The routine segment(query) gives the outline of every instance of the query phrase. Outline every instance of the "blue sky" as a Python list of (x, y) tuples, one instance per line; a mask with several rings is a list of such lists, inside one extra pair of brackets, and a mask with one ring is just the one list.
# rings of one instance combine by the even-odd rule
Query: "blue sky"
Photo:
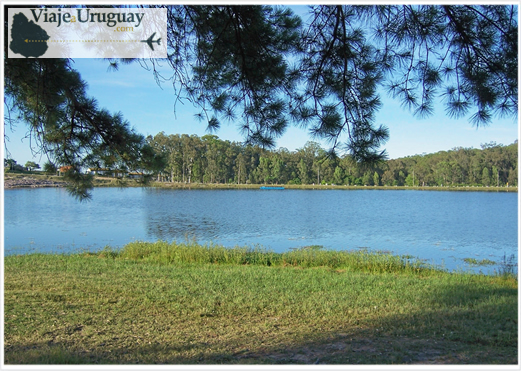
[[(112, 112), (120, 111), (136, 131), (145, 135), (154, 135), (163, 131), (167, 134), (194, 134), (201, 136), (207, 134), (205, 123), (197, 120), (194, 115), (199, 111), (187, 102), (183, 105), (178, 102), (174, 109), (175, 97), (174, 90), (170, 83), (163, 84), (162, 88), (157, 85), (152, 73), (136, 63), (129, 65), (122, 65), (118, 71), (108, 71), (108, 61), (96, 59), (75, 59), (74, 66), (88, 83), (88, 94), (96, 98), (100, 106)], [(493, 141), (507, 145), (513, 143), (518, 137), (518, 121), (513, 119), (495, 119), (489, 126), (476, 129), (468, 122), (468, 118), (456, 120), (446, 116), (440, 103), (433, 115), (424, 119), (415, 118), (411, 113), (401, 107), (399, 101), (390, 98), (383, 92), (382, 97), (383, 105), (376, 117), (376, 123), (386, 125), (390, 130), (390, 139), (384, 147), (391, 158), (448, 150), (458, 146), (479, 148), (480, 144)], [(36, 162), (43, 166), (47, 158), (32, 157), (28, 139), (22, 139), (28, 129), (20, 122), (13, 133), (6, 127), (6, 133), (10, 140), (6, 145), (12, 157), (21, 165), (30, 160)], [(306, 130), (292, 127), (277, 142), (277, 147), (285, 147), (291, 151), (303, 147), (307, 141), (311, 139)], [(243, 141), (236, 126), (232, 123), (225, 123), (216, 134), (222, 139), (233, 141)], [(324, 149), (328, 144), (321, 143)]]
[[(100, 106), (112, 112), (121, 112), (125, 118), (136, 131), (145, 135), (154, 135), (162, 131), (168, 134), (194, 134), (201, 136), (206, 135), (206, 124), (197, 120), (194, 115), (199, 111), (188, 102), (174, 106), (175, 100), (174, 90), (170, 83), (163, 84), (162, 88), (158, 86), (152, 73), (138, 64), (122, 65), (118, 71), (108, 71), (108, 62), (98, 59), (85, 59), (79, 58), (74, 61), (74, 66), (88, 84), (88, 95), (96, 98)], [(458, 146), (479, 148), (481, 144), (493, 141), (507, 145), (518, 139), (519, 127), (517, 119), (496, 119), (487, 127), (474, 128), (469, 122), (467, 117), (456, 120), (445, 115), (441, 101), (435, 108), (434, 114), (424, 119), (415, 118), (410, 112), (400, 106), (399, 101), (388, 97), (384, 91), (381, 95), (383, 105), (376, 117), (376, 123), (386, 125), (390, 131), (390, 139), (382, 148), (386, 149), (390, 158), (396, 158), (451, 149)], [(48, 160), (44, 157), (31, 155), (29, 139), (23, 139), (28, 129), (20, 122), (14, 133), (6, 127), (6, 133), (9, 138), (7, 148), (13, 158), (21, 165), (30, 160), (42, 165)], [(291, 127), (277, 142), (277, 147), (284, 147), (291, 151), (303, 147), (307, 141), (312, 139), (305, 129)], [(239, 142), (243, 140), (236, 125), (224, 123), (216, 134), (222, 139)], [(326, 149), (328, 144), (319, 142)]]

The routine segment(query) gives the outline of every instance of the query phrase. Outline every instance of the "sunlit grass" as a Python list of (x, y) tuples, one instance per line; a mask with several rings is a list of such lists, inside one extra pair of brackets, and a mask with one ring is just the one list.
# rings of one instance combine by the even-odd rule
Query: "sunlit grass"
[(496, 263), (496, 262), (489, 259), (486, 259), (478, 260), (474, 258), (464, 258), (463, 261), (470, 265), (476, 266), (480, 266), (495, 265)]
[(115, 258), (140, 260), (165, 264), (180, 263), (204, 263), (246, 265), (279, 266), (292, 266), (305, 268), (318, 267), (325, 267), (350, 271), (373, 273), (405, 273), (410, 272), (426, 274), (440, 274), (440, 269), (408, 256), (402, 257), (384, 253), (370, 252), (363, 250), (327, 250), (317, 246), (306, 247), (282, 253), (276, 253), (260, 247), (239, 247), (229, 248), (211, 244), (201, 245), (194, 242), (176, 243), (171, 243), (160, 241), (154, 243), (137, 241), (128, 244), (120, 250), (114, 250), (108, 247), (100, 254)]
[(311, 247), (280, 254), (256, 248), (204, 246), (189, 242), (180, 244), (134, 242), (119, 250), (107, 248), (97, 253), (10, 256), (5, 258), (5, 359), (7, 364), (100, 363), (182, 363), (201, 364), (236, 363), (342, 363), (355, 364), (450, 363), (497, 364), (517, 362), (517, 280), (512, 276), (491, 276), (446, 272), (422, 265), (412, 259), (358, 251), (352, 252), (332, 251)]

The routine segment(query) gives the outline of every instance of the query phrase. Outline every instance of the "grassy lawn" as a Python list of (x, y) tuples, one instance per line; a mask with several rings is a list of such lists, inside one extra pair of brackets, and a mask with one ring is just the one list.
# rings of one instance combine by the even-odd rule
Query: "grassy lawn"
[(120, 253), (107, 249), (101, 252), (66, 255), (30, 255), (6, 257), (4, 261), (5, 364), (93, 363), (104, 364), (400, 364), (516, 364), (518, 359), (517, 348), (517, 278), (509, 276), (489, 276), (441, 272), (403, 258), (360, 252), (339, 252), (310, 249), (279, 254), (240, 248), (159, 243), (130, 243)]

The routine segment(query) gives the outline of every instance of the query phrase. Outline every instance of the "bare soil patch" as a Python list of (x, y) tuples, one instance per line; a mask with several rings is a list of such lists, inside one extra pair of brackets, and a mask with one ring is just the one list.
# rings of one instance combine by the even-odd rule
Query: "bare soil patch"
[(61, 187), (65, 186), (65, 182), (46, 179), (33, 177), (6, 177), (4, 180), (4, 189), (21, 188), (28, 188), (51, 187)]

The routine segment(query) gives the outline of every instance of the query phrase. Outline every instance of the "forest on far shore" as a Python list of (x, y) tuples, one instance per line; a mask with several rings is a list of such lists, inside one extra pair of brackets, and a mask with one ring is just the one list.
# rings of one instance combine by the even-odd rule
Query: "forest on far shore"
[(333, 157), (316, 142), (307, 142), (304, 147), (291, 152), (284, 147), (276, 150), (268, 150), (263, 148), (220, 139), (214, 135), (207, 135), (200, 137), (196, 135), (177, 134), (167, 135), (163, 132), (146, 138), (160, 159), (155, 165), (154, 173), (159, 181), (194, 183), (276, 184), (321, 184), (383, 186), (456, 186), (460, 185), (481, 186), (517, 186), (518, 147), (517, 140), (512, 144), (504, 145), (493, 142), (481, 145), (481, 149), (457, 147), (451, 150), (382, 161), (371, 165), (357, 163), (349, 156)]

